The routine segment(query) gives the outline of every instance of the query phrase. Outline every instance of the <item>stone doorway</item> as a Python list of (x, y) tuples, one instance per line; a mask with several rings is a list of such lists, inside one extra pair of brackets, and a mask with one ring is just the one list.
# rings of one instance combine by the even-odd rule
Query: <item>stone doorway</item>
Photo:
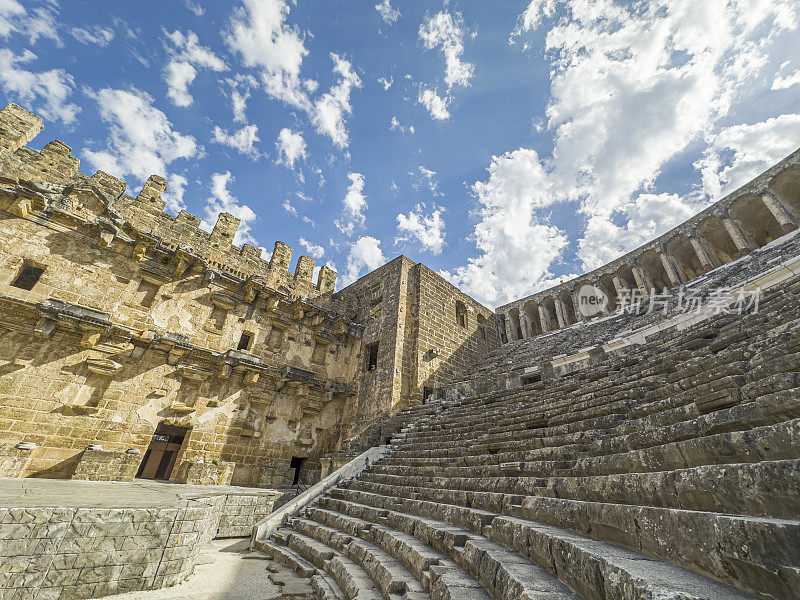
[(160, 423), (155, 430), (136, 477), (157, 480), (169, 480), (173, 468), (176, 462), (179, 452), (188, 432), (187, 428)]

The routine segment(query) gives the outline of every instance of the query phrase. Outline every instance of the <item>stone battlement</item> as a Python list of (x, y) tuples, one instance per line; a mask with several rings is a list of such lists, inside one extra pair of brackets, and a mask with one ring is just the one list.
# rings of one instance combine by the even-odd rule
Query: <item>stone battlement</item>
[[(284, 242), (276, 241), (271, 257), (268, 261), (261, 258), (261, 249), (247, 243), (239, 247), (233, 244), (241, 220), (228, 213), (220, 213), (211, 233), (201, 229), (202, 219), (184, 210), (175, 216), (164, 213), (166, 202), (162, 197), (167, 188), (167, 180), (157, 175), (150, 176), (136, 197), (126, 194), (127, 182), (103, 171), (97, 171), (91, 178), (79, 172), (80, 160), (72, 154), (72, 149), (62, 141), (51, 141), (39, 152), (25, 146), (44, 128), (41, 118), (13, 103), (0, 110), (0, 163), (4, 176), (2, 186), (9, 187), (24, 183), (47, 183), (45, 191), (62, 195), (64, 204), (81, 204), (90, 196), (104, 204), (108, 213), (115, 214), (148, 238), (150, 246), (159, 246), (171, 251), (180, 251), (203, 260), (210, 267), (242, 280), (259, 279), (273, 289), (284, 287), (294, 295), (316, 296), (333, 292), (337, 274), (326, 265), (321, 268), (316, 282), (312, 282), (315, 260), (305, 254), (299, 258), (294, 273), (288, 272), (294, 250)], [(20, 212), (35, 210), (48, 211), (48, 203), (22, 202), (19, 208)]]

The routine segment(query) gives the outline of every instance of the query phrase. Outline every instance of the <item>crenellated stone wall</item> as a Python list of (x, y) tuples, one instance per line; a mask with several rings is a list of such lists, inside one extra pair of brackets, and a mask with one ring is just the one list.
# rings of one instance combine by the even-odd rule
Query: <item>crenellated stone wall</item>
[[(0, 111), (0, 476), (129, 480), (137, 476), (166, 478), (172, 481), (268, 487), (290, 486), (297, 475), (306, 484), (318, 479), (324, 455), (341, 450), (347, 436), (438, 389), (441, 381), (497, 345), (497, 334), (486, 323), (492, 313), (423, 266), (401, 256), (335, 294), (336, 273), (324, 265), (313, 282), (315, 259), (301, 255), (291, 273), (292, 247), (278, 240), (268, 262), (253, 245), (235, 246), (239, 220), (223, 212), (210, 232), (201, 229), (201, 219), (183, 210), (177, 217), (164, 213), (166, 180), (153, 174), (135, 197), (125, 193), (127, 183), (105, 172), (84, 175), (68, 144), (50, 141), (40, 152), (26, 146), (42, 128), (42, 119), (13, 104)], [(171, 461), (163, 470), (145, 467), (167, 431), (177, 435)], [(364, 368), (373, 343), (379, 346), (376, 369)]]

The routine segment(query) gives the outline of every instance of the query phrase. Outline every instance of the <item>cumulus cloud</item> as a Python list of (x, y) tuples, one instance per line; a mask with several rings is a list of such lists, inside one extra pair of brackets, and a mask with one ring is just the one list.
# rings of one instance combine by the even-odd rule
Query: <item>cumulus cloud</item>
[(257, 133), (258, 129), (257, 125), (252, 124), (243, 127), (237, 131), (231, 133), (217, 126), (214, 127), (213, 134), (213, 140), (216, 142), (236, 150), (240, 153), (249, 157), (255, 160), (261, 155), (254, 144), (260, 140)]
[[(578, 258), (586, 270), (642, 242), (642, 232), (660, 232), (674, 223), (671, 216), (687, 215), (708, 202), (715, 187), (753, 176), (768, 155), (783, 154), (787, 144), (782, 135), (762, 142), (772, 148), (744, 152), (729, 165), (730, 171), (717, 164), (715, 146), (729, 162), (732, 156), (722, 151), (730, 138), (746, 133), (740, 129), (722, 134), (718, 124), (751, 89), (750, 84), (768, 66), (770, 47), (781, 36), (796, 35), (797, 19), (790, 0), (760, 3), (737, 0), (713, 2), (588, 3), (574, 0), (533, 0), (520, 18), (514, 36), (521, 37), (531, 29), (545, 29), (545, 55), (550, 63), (551, 83), (545, 128), (553, 133), (553, 154), (542, 160), (535, 152), (522, 148), (493, 159), (488, 182), (478, 182), (473, 186), (480, 206), (474, 236), (479, 254), (451, 275), (484, 301), (495, 302), (529, 294), (552, 280), (552, 271), (568, 243), (564, 232), (549, 223), (545, 208), (555, 202), (575, 202), (586, 228), (577, 245)], [(652, 193), (652, 188), (666, 163), (700, 142), (712, 148), (702, 157), (703, 189), (684, 198)], [(658, 220), (647, 208), (648, 201), (670, 214)], [(502, 218), (503, 212), (515, 215), (516, 226)], [(501, 211), (505, 199), (512, 204)], [(525, 202), (511, 200), (526, 197)]]
[(307, 111), (312, 108), (307, 93), (317, 86), (312, 80), (301, 81), (300, 76), (301, 65), (308, 52), (304, 45), (304, 40), (299, 30), (286, 24), (286, 19), (290, 10), (289, 3), (284, 0), (243, 0), (243, 6), (235, 10), (223, 35), (225, 41), (232, 53), (241, 55), (245, 66), (259, 69), (266, 92), (271, 96), (290, 105)]
[(792, 73), (785, 76), (776, 76), (771, 85), (771, 90), (780, 90), (787, 89), (795, 85), (800, 85), (800, 70), (797, 70)]
[(288, 128), (283, 128), (279, 133), (276, 143), (276, 148), (278, 155), (277, 163), (282, 164), (294, 171), (296, 160), (306, 160), (307, 156), (306, 148), (306, 144), (300, 132), (294, 132)]
[(546, 216), (537, 211), (550, 205), (552, 198), (550, 192), (552, 186), (535, 150), (520, 149), (492, 158), (488, 181), (478, 181), (471, 187), (479, 205), (474, 215), (479, 219), (472, 236), (480, 253), (478, 257), (468, 259), (468, 263), (451, 272), (443, 271), (443, 276), (482, 302), (490, 304), (510, 300), (530, 293), (553, 277), (549, 266), (561, 256), (568, 242), (566, 234), (548, 221)]
[(375, 8), (381, 17), (383, 21), (389, 25), (393, 25), (402, 15), (399, 9), (392, 7), (389, 0), (384, 0), (380, 3), (375, 5)]
[(313, 243), (301, 237), (299, 240), (300, 245), (304, 248), (308, 255), (316, 259), (321, 259), (324, 255), (325, 251), (323, 246)]
[(187, 9), (191, 11), (195, 16), (199, 17), (204, 15), (205, 9), (198, 3), (194, 2), (191, 0), (184, 0), (184, 4), (186, 5)]
[(162, 195), (162, 199), (166, 201), (165, 210), (170, 213), (175, 214), (186, 208), (183, 198), (188, 181), (185, 176), (178, 174), (171, 174), (167, 179), (168, 185), (167, 189)]
[(119, 177), (131, 175), (142, 183), (152, 174), (167, 175), (169, 165), (177, 160), (192, 158), (198, 154), (196, 138), (176, 132), (164, 113), (153, 105), (153, 98), (145, 92), (106, 88), (96, 92), (87, 92), (98, 104), (101, 120), (109, 126), (109, 133), (106, 143), (106, 149), (95, 151), (88, 148), (83, 151), (83, 156), (93, 168), (105, 171)]
[(753, 177), (797, 149), (800, 138), (800, 114), (785, 114), (754, 124), (740, 124), (724, 128), (713, 136), (708, 147), (701, 158), (695, 165), (701, 171), (703, 179), (703, 188), (708, 197), (717, 199), (741, 186)]
[(216, 173), (212, 174), (210, 190), (211, 194), (204, 209), (205, 217), (201, 226), (206, 230), (211, 231), (217, 220), (218, 215), (223, 212), (231, 214), (241, 220), (233, 240), (233, 244), (240, 245), (246, 242), (257, 247), (257, 243), (251, 232), (252, 223), (258, 218), (254, 211), (247, 205), (240, 204), (235, 196), (229, 191), (228, 186), (234, 179), (228, 170), (224, 173)]
[(403, 126), (399, 121), (396, 115), (391, 118), (390, 123), (390, 130), (394, 131), (398, 131), (404, 134), (408, 133), (415, 134), (415, 129), (413, 125), (407, 126)]
[(190, 31), (185, 34), (177, 30), (171, 33), (164, 33), (173, 46), (170, 50), (170, 60), (164, 70), (164, 79), (168, 87), (167, 96), (178, 106), (185, 107), (193, 104), (193, 97), (188, 93), (188, 88), (196, 77), (198, 68), (204, 68), (219, 72), (227, 69), (226, 64), (207, 47), (200, 44), (197, 35)]
[(365, 219), (364, 211), (367, 207), (366, 198), (364, 194), (365, 179), (362, 173), (352, 172), (347, 175), (350, 182), (343, 202), (344, 210), (344, 217), (340, 219), (335, 220), (335, 224), (339, 230), (347, 235), (351, 235), (356, 226), (364, 227)]
[(371, 271), (385, 264), (386, 260), (380, 247), (380, 241), (372, 236), (362, 236), (355, 242), (350, 247), (346, 262), (345, 272), (341, 280), (342, 287), (349, 285), (358, 279), (363, 273)]
[(435, 255), (440, 254), (445, 243), (445, 224), (442, 214), (445, 209), (433, 205), (431, 212), (425, 214), (426, 208), (425, 203), (419, 203), (407, 214), (397, 214), (397, 235), (395, 239), (395, 245), (414, 240), (419, 243), (422, 249), (430, 252)]
[(113, 29), (97, 25), (90, 28), (84, 28), (74, 27), (70, 29), (70, 35), (83, 44), (88, 45), (93, 44), (101, 47), (105, 47), (115, 38), (115, 33)]
[(418, 95), (418, 103), (424, 106), (429, 112), (432, 118), (438, 120), (446, 120), (450, 118), (450, 113), (448, 108), (450, 101), (450, 97), (443, 98), (437, 94), (437, 90), (429, 89), (421, 86)]
[(36, 60), (36, 55), (29, 50), (25, 50), (18, 56), (8, 49), (0, 49), (0, 82), (5, 93), (8, 97), (24, 104), (29, 108), (36, 111), (49, 120), (60, 120), (66, 124), (72, 123), (81, 109), (75, 104), (67, 101), (74, 91), (74, 78), (63, 69), (53, 69), (37, 72), (27, 70), (19, 66)]
[(51, 39), (59, 46), (63, 45), (58, 34), (57, 11), (57, 4), (53, 3), (43, 4), (35, 9), (27, 9), (17, 0), (0, 0), (0, 37), (7, 38), (13, 33), (27, 37), (30, 44), (35, 44), (40, 38)]
[(350, 97), (352, 89), (361, 87), (362, 83), (357, 74), (353, 71), (351, 63), (332, 52), (330, 56), (334, 64), (333, 70), (339, 77), (337, 83), (326, 93), (321, 96), (315, 103), (312, 121), (320, 134), (328, 135), (338, 148), (345, 148), (349, 143), (349, 135), (346, 127), (345, 116), (352, 112)]
[(444, 80), (447, 85), (447, 92), (443, 97), (439, 95), (437, 90), (421, 85), (419, 89), (418, 102), (426, 108), (435, 120), (445, 120), (450, 117), (449, 106), (452, 100), (452, 91), (454, 87), (468, 87), (474, 74), (474, 65), (461, 59), (464, 49), (463, 38), (468, 33), (460, 13), (451, 14), (445, 11), (441, 11), (433, 15), (426, 15), (425, 19), (419, 28), (418, 35), (425, 48), (430, 49), (439, 48), (445, 58), (445, 73)]
[(257, 82), (252, 76), (240, 74), (238, 74), (233, 78), (229, 78), (225, 80), (231, 89), (230, 94), (231, 106), (234, 117), (234, 122), (247, 124), (246, 109), (247, 102), (251, 96), (251, 90), (257, 87)]

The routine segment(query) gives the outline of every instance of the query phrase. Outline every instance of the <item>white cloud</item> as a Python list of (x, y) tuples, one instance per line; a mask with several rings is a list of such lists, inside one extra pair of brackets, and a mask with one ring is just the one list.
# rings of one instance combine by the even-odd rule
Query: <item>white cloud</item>
[(257, 216), (249, 206), (240, 204), (235, 196), (230, 193), (228, 186), (234, 179), (228, 170), (224, 173), (213, 173), (211, 181), (211, 194), (204, 209), (205, 215), (202, 225), (204, 229), (211, 231), (217, 220), (218, 215), (223, 212), (231, 214), (241, 220), (233, 242), (236, 246), (246, 243), (256, 246), (258, 245), (251, 232), (251, 227)]
[(53, 39), (59, 47), (63, 45), (58, 34), (57, 11), (57, 3), (44, 4), (30, 12), (17, 0), (0, 0), (0, 37), (8, 38), (13, 32), (27, 37), (30, 44), (36, 43), (39, 38)]
[(294, 170), (296, 160), (306, 160), (307, 156), (306, 149), (306, 144), (300, 132), (294, 132), (288, 128), (283, 128), (279, 133), (276, 143), (276, 147), (278, 155), (277, 163), (287, 166), (289, 169)]
[(369, 236), (363, 236), (351, 245), (346, 262), (345, 272), (341, 280), (342, 287), (349, 285), (358, 279), (362, 273), (371, 271), (385, 264), (386, 260), (380, 247), (380, 241), (373, 237)]
[(186, 208), (183, 199), (185, 188), (188, 183), (187, 178), (182, 175), (177, 174), (173, 174), (168, 177), (168, 185), (167, 189), (162, 196), (166, 203), (165, 210), (170, 213), (175, 214)]
[(205, 9), (198, 3), (194, 2), (191, 0), (184, 0), (184, 4), (186, 5), (187, 9), (191, 11), (195, 16), (199, 17), (204, 15)]
[(442, 11), (432, 16), (427, 16), (420, 26), (418, 34), (424, 45), (428, 49), (440, 48), (445, 57), (446, 64), (445, 79), (449, 91), (455, 86), (469, 86), (474, 73), (474, 64), (460, 60), (464, 51), (463, 38), (467, 31), (460, 13), (452, 14)]
[(402, 15), (399, 9), (392, 7), (389, 0), (384, 0), (380, 3), (375, 5), (375, 8), (378, 12), (384, 22), (392, 26)]
[(318, 260), (324, 256), (325, 251), (323, 246), (310, 242), (301, 237), (299, 240), (300, 245), (304, 248), (308, 255)]
[(364, 193), (365, 181), (364, 175), (356, 172), (350, 172), (348, 176), (350, 183), (343, 201), (345, 218), (335, 220), (334, 223), (341, 232), (347, 235), (351, 235), (356, 226), (364, 227), (365, 219), (364, 211), (368, 208)]
[(526, 295), (553, 278), (550, 268), (553, 261), (560, 257), (568, 241), (564, 232), (547, 222), (547, 218), (537, 213), (537, 209), (547, 208), (551, 201), (551, 184), (535, 150), (521, 149), (492, 158), (488, 181), (475, 183), (472, 187), (480, 206), (474, 214), (479, 220), (474, 229), (473, 238), (480, 253), (478, 257), (468, 259), (468, 264), (457, 268), (451, 273), (446, 271), (441, 274), (480, 301), (489, 305), (496, 304)]
[(780, 90), (787, 89), (795, 85), (800, 85), (800, 70), (796, 70), (794, 73), (784, 76), (776, 76), (771, 86), (770, 90)]
[(353, 70), (350, 62), (331, 52), (330, 57), (334, 64), (333, 71), (339, 75), (339, 79), (335, 85), (315, 102), (312, 120), (318, 132), (329, 136), (335, 145), (341, 149), (347, 147), (349, 143), (349, 138), (345, 121), (345, 115), (350, 114), (352, 110), (350, 99), (352, 89), (361, 87), (362, 83), (359, 77)]
[(432, 118), (438, 120), (449, 120), (450, 114), (448, 107), (450, 101), (450, 97), (443, 98), (438, 95), (437, 90), (432, 90), (421, 86), (419, 91), (418, 102), (428, 110)]
[(99, 105), (101, 120), (110, 126), (105, 150), (94, 151), (87, 148), (83, 152), (84, 158), (96, 169), (102, 170), (119, 177), (131, 175), (142, 183), (152, 174), (167, 175), (168, 166), (176, 160), (192, 158), (197, 155), (198, 149), (195, 138), (174, 131), (171, 123), (163, 112), (153, 106), (153, 98), (145, 92), (105, 88), (97, 92), (87, 92)]
[(113, 29), (96, 25), (91, 28), (84, 28), (74, 27), (70, 29), (70, 35), (83, 44), (88, 45), (93, 44), (102, 47), (106, 47), (113, 40), (115, 33)]
[(441, 254), (445, 242), (444, 237), (445, 222), (441, 215), (445, 209), (438, 207), (434, 204), (430, 213), (425, 214), (426, 207), (424, 203), (419, 203), (407, 214), (397, 214), (397, 236), (395, 240), (395, 244), (405, 243), (413, 239), (419, 242), (423, 250), (427, 250), (435, 255)]
[(413, 125), (407, 127), (402, 125), (397, 118), (396, 115), (391, 118), (390, 123), (390, 130), (395, 131), (395, 130), (399, 131), (404, 134), (408, 132), (408, 133), (415, 134), (415, 129)]
[[(545, 35), (546, 56), (551, 64), (551, 85), (547, 110), (547, 130), (553, 132), (553, 153), (542, 161), (532, 150), (520, 149), (493, 159), (489, 182), (474, 184), (480, 205), (474, 234), (479, 253), (451, 276), (485, 301), (494, 302), (530, 294), (552, 278), (550, 270), (566, 247), (565, 233), (550, 225), (540, 209), (554, 202), (576, 202), (587, 226), (576, 252), (586, 270), (642, 242), (642, 235), (665, 230), (679, 215), (686, 215), (707, 203), (714, 187), (753, 176), (757, 164), (790, 145), (782, 135), (761, 142), (770, 148), (743, 152), (729, 167), (715, 172), (715, 150), (708, 152), (698, 166), (704, 168), (703, 189), (684, 198), (650, 192), (665, 165), (697, 143), (723, 147), (733, 132), (716, 139), (722, 117), (728, 116), (733, 106), (759, 91), (752, 84), (770, 64), (769, 51), (776, 40), (796, 35), (797, 21), (792, 1), (758, 2), (730, 0), (630, 3), (607, 1), (589, 3), (577, 0), (533, 0), (519, 20), (515, 35), (522, 36), (529, 29), (549, 27)], [(523, 204), (501, 210), (502, 201), (521, 194), (491, 194), (490, 188), (525, 191), (531, 197)], [(647, 209), (648, 202), (670, 213), (657, 220)], [(515, 215), (516, 227), (501, 216), (503, 211)], [(499, 203), (496, 209), (486, 202), (494, 197)]]
[(382, 77), (378, 78), (378, 83), (379, 83), (383, 86), (385, 91), (389, 90), (393, 84), (393, 79), (390, 75), (387, 79), (387, 77)]
[(800, 142), (800, 114), (785, 114), (754, 124), (741, 124), (725, 128), (713, 136), (701, 159), (694, 165), (701, 170), (703, 178), (703, 188), (708, 197), (717, 199), (741, 186), (758, 173), (763, 171), (795, 150)]
[(287, 197), (282, 204), (282, 208), (290, 215), (295, 217), (299, 217), (298, 211), (296, 209), (291, 203)]
[(207, 47), (199, 44), (198, 36), (190, 30), (185, 34), (177, 30), (171, 33), (164, 33), (175, 47), (170, 49), (170, 60), (164, 70), (164, 79), (168, 87), (167, 96), (178, 106), (185, 107), (193, 104), (193, 99), (188, 90), (189, 85), (193, 82), (196, 77), (198, 68), (206, 68), (216, 72), (227, 70), (227, 65)]
[(6, 95), (24, 104), (29, 108), (36, 111), (49, 120), (60, 120), (66, 124), (72, 123), (81, 109), (75, 104), (66, 100), (74, 90), (74, 78), (63, 69), (52, 69), (40, 72), (35, 72), (22, 69), (19, 65), (36, 60), (36, 55), (29, 50), (24, 50), (19, 56), (7, 49), (0, 49), (0, 82)]
[(307, 95), (308, 90), (315, 87), (315, 82), (300, 81), (300, 71), (303, 59), (308, 53), (300, 32), (297, 28), (288, 26), (285, 22), (290, 10), (289, 5), (285, 0), (243, 0), (244, 6), (235, 10), (223, 35), (225, 41), (232, 52), (240, 54), (246, 66), (260, 69), (263, 83), (268, 94), (273, 97), (303, 110), (311, 110), (311, 105)]
[(260, 155), (254, 144), (260, 140), (257, 133), (258, 129), (257, 125), (253, 124), (245, 126), (231, 134), (216, 125), (213, 131), (213, 139), (216, 142), (234, 149), (241, 153), (256, 160)]
[[(436, 178), (436, 172), (421, 165), (418, 166), (418, 171), (420, 175), (420, 182), (425, 185), (434, 196), (441, 195), (438, 191), (438, 181)], [(415, 189), (419, 189), (419, 184), (414, 184)]]

